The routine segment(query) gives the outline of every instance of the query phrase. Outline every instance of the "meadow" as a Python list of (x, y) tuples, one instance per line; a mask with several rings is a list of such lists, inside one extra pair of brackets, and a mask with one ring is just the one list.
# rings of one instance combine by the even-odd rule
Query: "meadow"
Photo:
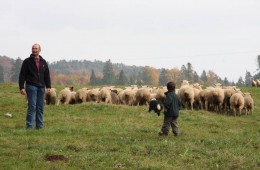
[[(162, 137), (158, 136), (163, 120), (163, 116), (157, 116), (157, 114), (148, 112), (148, 106), (134, 106), (112, 105), (100, 103), (87, 103), (72, 105), (65, 105), (45, 106), (44, 129), (40, 130), (33, 129), (28, 131), (25, 127), (25, 120), (27, 107), (25, 99), (19, 92), (17, 84), (0, 84), (0, 169), (7, 170), (22, 170), (35, 169), (54, 170), (67, 169), (72, 170), (77, 169), (222, 169), (260, 169), (260, 88), (242, 88), (242, 91), (251, 92), (256, 106), (253, 114), (248, 116), (240, 116), (235, 117), (211, 112), (201, 111), (181, 110), (178, 121), (181, 134), (177, 138), (170, 134), (166, 137)], [(5, 113), (11, 113), (12, 117), (6, 117)], [(51, 160), (53, 156), (58, 159)]]

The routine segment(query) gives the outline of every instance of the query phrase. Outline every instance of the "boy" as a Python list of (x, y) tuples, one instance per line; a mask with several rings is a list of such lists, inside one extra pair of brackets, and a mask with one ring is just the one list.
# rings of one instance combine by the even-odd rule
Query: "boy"
[(164, 119), (162, 127), (161, 132), (159, 132), (159, 136), (167, 136), (169, 131), (169, 127), (171, 126), (172, 127), (172, 131), (175, 137), (179, 135), (179, 133), (177, 121), (179, 115), (179, 111), (181, 108), (181, 102), (178, 96), (176, 95), (175, 90), (175, 83), (171, 81), (167, 83), (167, 90), (169, 90), (165, 93), (166, 97), (163, 103), (165, 109), (164, 114)]

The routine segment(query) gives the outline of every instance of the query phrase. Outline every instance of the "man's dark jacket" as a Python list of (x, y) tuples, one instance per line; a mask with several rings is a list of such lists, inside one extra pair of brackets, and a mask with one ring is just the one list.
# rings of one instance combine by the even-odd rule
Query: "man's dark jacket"
[(26, 84), (33, 85), (38, 87), (42, 87), (51, 88), (51, 83), (48, 65), (46, 61), (40, 56), (39, 66), (40, 65), (39, 70), (38, 71), (36, 64), (36, 63), (34, 60), (34, 55), (31, 54), (30, 57), (26, 58), (23, 62), (20, 73), (19, 78), (19, 86), (20, 90), (24, 88), (24, 84), (26, 81)]
[(165, 108), (165, 109), (164, 113), (166, 117), (178, 117), (179, 115), (179, 111), (181, 108), (182, 107), (181, 102), (179, 98), (174, 91), (168, 91), (165, 93), (166, 97), (163, 103)]

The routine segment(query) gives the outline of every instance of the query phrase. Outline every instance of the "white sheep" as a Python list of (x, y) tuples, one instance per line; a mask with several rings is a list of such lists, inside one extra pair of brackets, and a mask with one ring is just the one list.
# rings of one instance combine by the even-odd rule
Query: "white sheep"
[(58, 104), (69, 104), (69, 103), (71, 99), (71, 93), (73, 90), (73, 86), (69, 87), (66, 87), (62, 90), (60, 92), (58, 96)]
[(247, 93), (244, 93), (244, 99), (245, 103), (244, 104), (245, 113), (247, 116), (250, 112), (252, 115), (252, 113), (254, 109), (254, 101), (250, 93), (249, 92), (245, 92)]
[(193, 110), (194, 96), (194, 92), (193, 88), (188, 85), (182, 85), (180, 89), (178, 91), (178, 96), (179, 96), (183, 106), (183, 108), (186, 108), (186, 104), (187, 105), (189, 106), (191, 110)]
[(244, 107), (244, 102), (245, 104), (244, 98), (242, 94), (243, 93), (238, 92), (238, 93), (233, 94), (230, 99), (230, 107), (236, 117), (236, 115), (237, 114), (238, 112), (240, 117), (241, 113), (241, 112)]

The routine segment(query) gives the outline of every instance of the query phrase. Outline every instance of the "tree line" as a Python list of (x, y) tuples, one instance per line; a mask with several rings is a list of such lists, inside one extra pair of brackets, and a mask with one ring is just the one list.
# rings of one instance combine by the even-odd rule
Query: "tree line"
[[(257, 57), (257, 62), (258, 68), (255, 75), (253, 75), (249, 72), (247, 70), (243, 78), (241, 75), (237, 81), (238, 82), (230, 82), (225, 76), (223, 79), (216, 74), (213, 70), (203, 70), (200, 75), (195, 71), (191, 63), (188, 62), (186, 65), (182, 65), (180, 69), (175, 67), (171, 69), (158, 69), (148, 66), (141, 67), (133, 66), (127, 66), (123, 64), (113, 64), (110, 59), (105, 62), (95, 60), (93, 62), (85, 60), (81, 61), (75, 60), (68, 61), (64, 60), (56, 61), (58, 62), (49, 63), (51, 78), (53, 84), (68, 86), (71, 85), (90, 85), (94, 86), (99, 85), (101, 86), (106, 85), (112, 85), (125, 86), (134, 84), (139, 85), (161, 86), (165, 85), (169, 81), (175, 81), (178, 87), (183, 79), (188, 80), (192, 83), (198, 82), (203, 85), (210, 86), (216, 83), (220, 83), (224, 85), (235, 85), (240, 87), (247, 86), (251, 86), (252, 79), (260, 79), (260, 54)], [(9, 75), (6, 74), (6, 70), (5, 66), (9, 64), (4, 64), (1, 59), (4, 58), (0, 56), (0, 82), (18, 82), (20, 69), (22, 64), (22, 60), (18, 57), (15, 61), (10, 59), (9, 65)]]

